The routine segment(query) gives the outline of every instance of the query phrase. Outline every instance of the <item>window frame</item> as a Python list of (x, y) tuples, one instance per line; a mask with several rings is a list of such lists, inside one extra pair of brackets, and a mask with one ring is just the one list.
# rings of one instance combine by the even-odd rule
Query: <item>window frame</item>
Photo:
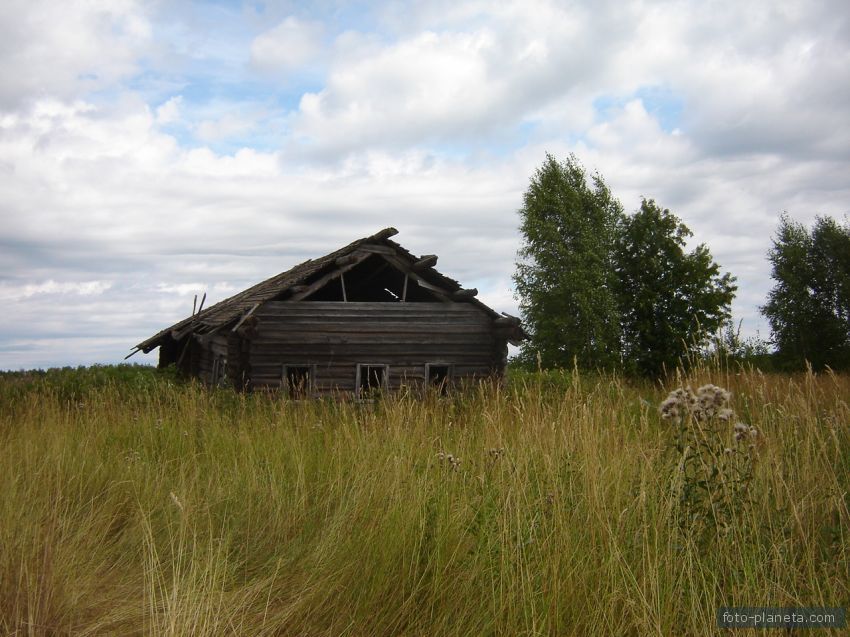
[(288, 381), (288, 373), (290, 368), (306, 368), (308, 371), (308, 381), (304, 398), (308, 399), (314, 397), (316, 385), (316, 376), (317, 364), (313, 363), (304, 363), (300, 364), (292, 363), (281, 363), (281, 373), (280, 386), (287, 397), (297, 401), (300, 397), (295, 397)]
[(441, 393), (446, 393), (452, 385), (454, 377), (454, 364), (450, 362), (433, 361), (431, 362), (425, 363), (425, 385), (428, 389), (437, 387), (439, 386), (431, 381), (431, 368), (436, 367), (443, 367), (447, 369), (447, 372)]
[(364, 400), (362, 393), (361, 381), (362, 377), (362, 369), (367, 368), (378, 367), (383, 368), (383, 375), (380, 388), (381, 391), (388, 391), (389, 383), (390, 366), (386, 363), (356, 363), (355, 390), (355, 397), (359, 400)]

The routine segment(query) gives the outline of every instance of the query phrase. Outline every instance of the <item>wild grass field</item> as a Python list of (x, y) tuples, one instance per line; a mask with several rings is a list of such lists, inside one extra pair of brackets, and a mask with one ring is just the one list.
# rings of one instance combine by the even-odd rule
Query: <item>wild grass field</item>
[[(708, 635), (717, 633), (715, 611), (718, 606), (850, 606), (850, 377), (828, 374), (764, 375), (756, 371), (698, 369), (663, 386), (568, 372), (512, 376), (506, 386), (488, 385), (442, 397), (393, 396), (371, 404), (307, 402), (205, 389), (145, 370), (130, 369), (3, 375), (0, 381), (0, 633), (15, 635)], [(729, 389), (735, 416), (676, 424), (660, 418), (658, 406), (672, 389), (711, 383)], [(756, 429), (759, 435), (735, 442), (733, 424), (739, 420)], [(682, 444), (695, 430), (706, 445)]]

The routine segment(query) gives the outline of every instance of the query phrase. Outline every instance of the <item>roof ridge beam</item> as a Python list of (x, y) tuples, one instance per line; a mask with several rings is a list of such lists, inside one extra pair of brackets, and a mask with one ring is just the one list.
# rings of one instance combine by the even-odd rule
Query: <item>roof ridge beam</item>
[(371, 240), (375, 240), (380, 241), (385, 240), (398, 234), (398, 230), (393, 227), (388, 227), (381, 230), (368, 238)]
[(422, 255), (422, 257), (414, 262), (411, 267), (413, 271), (420, 272), (426, 270), (435, 266), (438, 260), (438, 256), (433, 254), (427, 255)]

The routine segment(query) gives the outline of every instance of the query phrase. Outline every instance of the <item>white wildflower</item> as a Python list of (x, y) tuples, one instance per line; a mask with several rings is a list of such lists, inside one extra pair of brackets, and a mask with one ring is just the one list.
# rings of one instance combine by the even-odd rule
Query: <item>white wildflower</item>
[(659, 409), (662, 419), (667, 420), (678, 420), (683, 417), (692, 410), (697, 398), (693, 393), (690, 387), (673, 390), (661, 404)]
[(734, 438), (736, 442), (740, 442), (746, 439), (755, 439), (758, 435), (756, 428), (741, 422), (737, 422), (733, 428), (734, 434)]
[(694, 416), (700, 420), (710, 419), (727, 407), (730, 398), (730, 394), (727, 390), (712, 384), (708, 384), (700, 387), (697, 391), (697, 403), (694, 409)]

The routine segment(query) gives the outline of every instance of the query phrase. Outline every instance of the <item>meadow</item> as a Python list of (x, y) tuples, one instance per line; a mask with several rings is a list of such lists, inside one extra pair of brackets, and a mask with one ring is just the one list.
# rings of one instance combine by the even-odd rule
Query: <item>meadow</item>
[[(708, 635), (717, 633), (715, 610), (721, 606), (850, 606), (850, 377), (831, 374), (766, 375), (754, 370), (702, 366), (662, 385), (572, 372), (513, 374), (505, 385), (485, 384), (443, 397), (390, 396), (370, 404), (326, 401), (292, 402), (279, 397), (209, 390), (142, 367), (0, 375), (0, 633), (15, 635), (464, 635)], [(711, 383), (729, 390), (735, 417), (711, 425), (723, 459), (738, 454), (732, 420), (754, 427), (758, 434), (741, 452), (747, 462), (700, 477), (683, 461), (682, 432), (697, 421), (675, 425), (660, 417), (658, 406), (672, 389)]]

